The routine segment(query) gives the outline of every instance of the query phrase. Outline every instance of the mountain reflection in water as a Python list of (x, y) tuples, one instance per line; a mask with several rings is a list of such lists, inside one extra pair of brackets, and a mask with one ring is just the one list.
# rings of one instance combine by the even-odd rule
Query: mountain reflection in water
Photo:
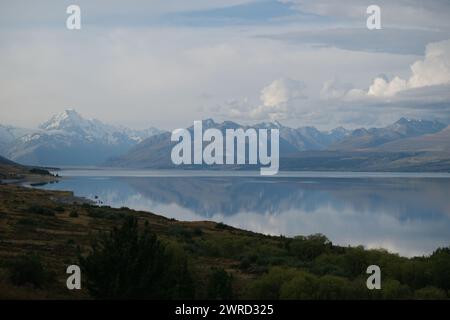
[(335, 243), (342, 245), (363, 245), (370, 248), (381, 247), (407, 256), (429, 254), (438, 247), (450, 245), (450, 178), (386, 177), (379, 178), (361, 177), (334, 178), (320, 177), (264, 177), (186, 176), (118, 177), (98, 176), (92, 175), (66, 177), (58, 183), (40, 187), (50, 189), (71, 190), (77, 195), (94, 199), (95, 195), (106, 205), (144, 210), (180, 220), (210, 220), (219, 221), (241, 228), (268, 234), (292, 236), (323, 233)]

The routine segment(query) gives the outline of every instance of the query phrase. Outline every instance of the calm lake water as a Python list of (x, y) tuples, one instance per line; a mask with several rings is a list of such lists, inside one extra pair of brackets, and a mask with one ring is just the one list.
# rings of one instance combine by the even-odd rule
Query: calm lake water
[(71, 190), (77, 195), (93, 199), (97, 196), (105, 205), (150, 211), (164, 216), (181, 220), (211, 220), (228, 224), (237, 227), (267, 234), (292, 236), (322, 233), (335, 243), (342, 245), (363, 245), (369, 248), (382, 248), (407, 256), (429, 254), (439, 246), (450, 246), (450, 175), (390, 173), (281, 173), (275, 177), (261, 177), (257, 173), (221, 172), (158, 171), (79, 169), (68, 169), (57, 172), (65, 178), (58, 183), (46, 185), (39, 188), (58, 190)]

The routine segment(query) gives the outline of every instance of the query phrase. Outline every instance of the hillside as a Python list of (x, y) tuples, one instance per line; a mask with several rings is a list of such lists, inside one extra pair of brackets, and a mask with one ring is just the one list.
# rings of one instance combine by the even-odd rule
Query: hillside
[(40, 183), (56, 181), (57, 177), (53, 176), (47, 169), (33, 166), (24, 166), (14, 162), (10, 160), (0, 156), (0, 183), (7, 182), (13, 182), (18, 183), (23, 182), (36, 183)]
[[(119, 290), (109, 292), (109, 298), (149, 297), (159, 293), (142, 291), (141, 284), (148, 280), (144, 274), (130, 274), (127, 270), (134, 267), (129, 260), (135, 251), (130, 251), (127, 242), (133, 231), (125, 228), (131, 216), (137, 219), (139, 231), (149, 230), (172, 257), (160, 272), (164, 273), (169, 267), (173, 272), (167, 283), (161, 282), (161, 290), (171, 285), (172, 281), (182, 275), (184, 283), (189, 282), (188, 290), (184, 292), (184, 298), (199, 299), (365, 299), (446, 299), (450, 284), (447, 271), (450, 267), (450, 252), (447, 248), (438, 250), (429, 257), (405, 258), (380, 250), (366, 250), (360, 247), (342, 247), (334, 245), (323, 235), (301, 236), (293, 238), (263, 235), (233, 228), (220, 223), (208, 222), (183, 222), (165, 218), (151, 213), (121, 208), (100, 207), (81, 202), (69, 192), (39, 190), (0, 184), (0, 299), (69, 299), (106, 298), (89, 290), (91, 283), (105, 283), (96, 278), (97, 273), (82, 269), (82, 290), (66, 290), (66, 267), (71, 264), (80, 264), (80, 252), (83, 257), (93, 254), (91, 246), (94, 240), (106, 239), (99, 234), (120, 226), (122, 231), (109, 234), (122, 237), (120, 242), (115, 243), (116, 249), (103, 257), (115, 265), (101, 265), (101, 275), (115, 279), (120, 274), (130, 280), (120, 283)], [(382, 290), (368, 291), (365, 285), (367, 265), (378, 264), (384, 272)], [(136, 278), (140, 280), (135, 288), (132, 281)], [(153, 282), (162, 280), (157, 273)]]

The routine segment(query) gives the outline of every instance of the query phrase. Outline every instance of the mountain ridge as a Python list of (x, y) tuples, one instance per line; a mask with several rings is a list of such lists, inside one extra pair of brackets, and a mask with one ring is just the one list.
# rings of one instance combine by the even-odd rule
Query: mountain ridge
[[(278, 122), (274, 123), (266, 122), (250, 125), (240, 125), (231, 121), (225, 121), (218, 123), (211, 119), (202, 120), (203, 129), (216, 128), (223, 132), (227, 129), (241, 128), (245, 130), (249, 128), (264, 128), (269, 129), (276, 128), (280, 130), (280, 165), (283, 170), (283, 160), (289, 169), (296, 170), (319, 168), (323, 170), (328, 168), (322, 164), (327, 163), (326, 159), (330, 159), (330, 170), (341, 168), (339, 163), (346, 163), (347, 158), (354, 159), (365, 157), (369, 154), (373, 157), (372, 161), (366, 161), (359, 164), (361, 169), (377, 170), (377, 164), (382, 168), (390, 168), (390, 162), (399, 163), (409, 157), (417, 156), (417, 150), (409, 150), (409, 153), (399, 154), (395, 150), (389, 152), (375, 148), (390, 142), (439, 133), (446, 125), (437, 121), (423, 120), (415, 120), (402, 118), (390, 125), (382, 128), (376, 128), (348, 130), (340, 127), (327, 131), (320, 131), (313, 127), (303, 127), (293, 128), (285, 126)], [(177, 142), (170, 142), (170, 133), (151, 137), (131, 148), (129, 152), (106, 162), (108, 166), (162, 169), (175, 168), (170, 159), (171, 149)], [(352, 168), (351, 164), (342, 168), (347, 171)], [(340, 149), (335, 148), (340, 144), (347, 146)], [(315, 152), (313, 157), (306, 156), (312, 152)], [(186, 129), (192, 132), (192, 126)], [(291, 161), (297, 157), (299, 161)]]
[(2, 151), (3, 155), (12, 160), (26, 165), (94, 165), (99, 164), (111, 157), (125, 152), (130, 148), (153, 134), (161, 134), (161, 130), (151, 127), (144, 130), (135, 130), (120, 126), (106, 124), (96, 119), (85, 119), (73, 109), (68, 109), (55, 115), (40, 125), (38, 129), (30, 131), (9, 141), (7, 147)]

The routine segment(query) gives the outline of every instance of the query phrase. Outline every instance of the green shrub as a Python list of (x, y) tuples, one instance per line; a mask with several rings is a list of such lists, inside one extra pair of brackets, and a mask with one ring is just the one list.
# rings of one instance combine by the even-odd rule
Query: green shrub
[(77, 211), (73, 210), (71, 212), (70, 210), (69, 216), (73, 218), (79, 217), (79, 215)]
[(297, 270), (292, 268), (272, 267), (269, 272), (260, 277), (256, 280), (249, 286), (247, 295), (248, 295), (250, 299), (268, 299), (275, 300), (280, 299), (282, 286), (293, 278), (296, 274)]
[(416, 299), (423, 300), (436, 300), (444, 299), (448, 298), (444, 290), (432, 286), (428, 286), (417, 290), (416, 290), (414, 295)]
[(396, 280), (389, 279), (382, 282), (381, 292), (382, 294), (382, 298), (387, 300), (402, 299), (408, 299), (412, 298), (412, 294), (410, 288), (406, 285), (401, 284), (398, 280)]
[(10, 275), (10, 279), (13, 284), (20, 286), (30, 284), (38, 288), (42, 288), (46, 282), (50, 281), (50, 275), (45, 269), (43, 265), (39, 256), (31, 254), (18, 257), (9, 265)]
[(331, 275), (326, 275), (318, 279), (317, 294), (316, 299), (332, 300), (343, 299), (348, 299), (352, 296), (351, 293), (352, 291), (351, 284), (348, 280), (344, 278)]
[(296, 237), (289, 242), (288, 247), (290, 254), (297, 256), (300, 260), (311, 261), (322, 254), (330, 251), (332, 247), (332, 243), (323, 235), (319, 234), (316, 234), (305, 237), (301, 236)]
[(54, 212), (55, 211), (59, 213), (61, 213), (65, 211), (65, 208), (62, 206), (58, 206), (54, 208)]
[(215, 228), (221, 230), (232, 230), (232, 227), (231, 227), (227, 225), (222, 222), (218, 222), (220, 223), (216, 223)]
[(211, 274), (209, 278), (207, 290), (208, 295), (208, 299), (228, 300), (233, 298), (233, 292), (232, 283), (233, 279), (232, 275), (229, 275), (225, 270), (221, 269), (213, 269)]
[(93, 242), (90, 253), (85, 257), (79, 256), (80, 265), (87, 279), (86, 286), (92, 296), (96, 298), (117, 299), (136, 299), (140, 298), (153, 299), (176, 298), (181, 296), (185, 298), (193, 298), (186, 296), (193, 293), (183, 291), (188, 285), (190, 279), (186, 260), (181, 269), (172, 256), (168, 253), (164, 245), (147, 229), (139, 233), (137, 219), (133, 217), (129, 217), (120, 228), (115, 228), (109, 233), (103, 233)]
[(318, 294), (319, 285), (317, 277), (313, 275), (306, 272), (301, 271), (297, 271), (295, 276), (289, 281), (283, 284), (280, 291), (280, 298), (283, 299), (295, 300), (308, 299), (316, 299)]

